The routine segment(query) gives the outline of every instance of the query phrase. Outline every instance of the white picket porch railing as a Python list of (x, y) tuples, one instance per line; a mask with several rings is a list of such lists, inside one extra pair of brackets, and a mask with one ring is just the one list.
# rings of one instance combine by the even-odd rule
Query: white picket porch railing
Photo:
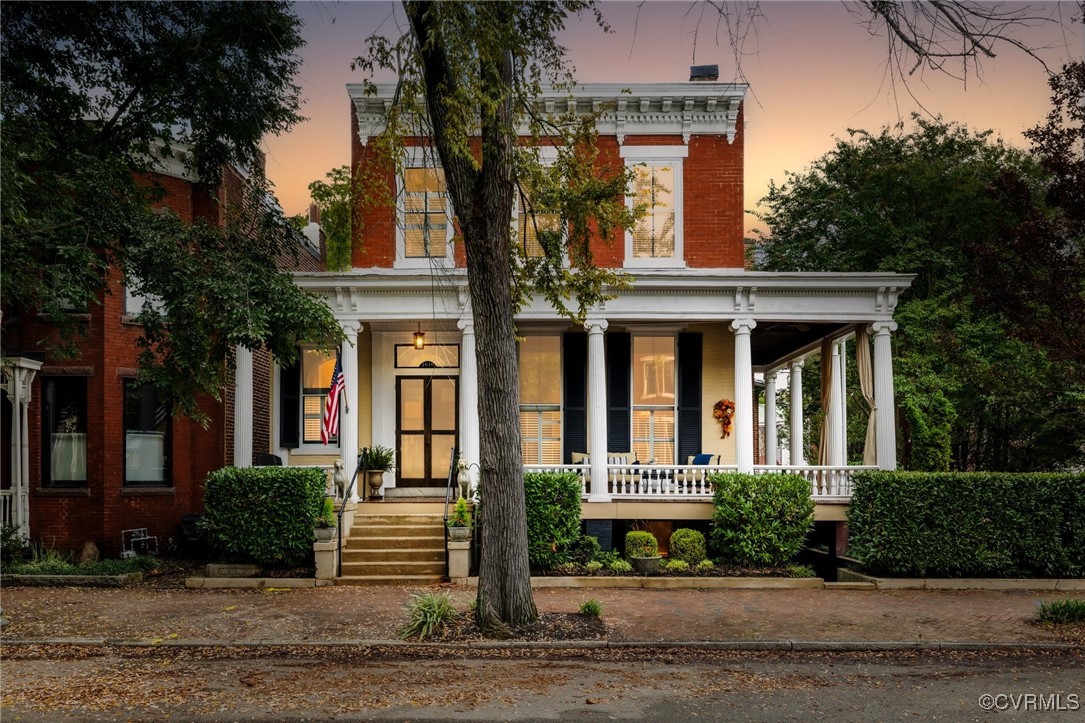
[(13, 493), (11, 489), (0, 490), (0, 525), (10, 525), (14, 523)]
[[(738, 469), (733, 465), (708, 466), (698, 465), (630, 465), (608, 464), (608, 493), (614, 499), (650, 499), (707, 500), (712, 498), (714, 490), (708, 477), (719, 472), (734, 472)], [(878, 469), (870, 466), (790, 466), (756, 465), (753, 474), (795, 474), (803, 477), (810, 483), (812, 497), (819, 502), (848, 502), (852, 494), (852, 475), (857, 471)], [(562, 465), (525, 465), (524, 472), (572, 472), (580, 478), (583, 497), (587, 496), (590, 490), (590, 466), (585, 464), (566, 464)]]

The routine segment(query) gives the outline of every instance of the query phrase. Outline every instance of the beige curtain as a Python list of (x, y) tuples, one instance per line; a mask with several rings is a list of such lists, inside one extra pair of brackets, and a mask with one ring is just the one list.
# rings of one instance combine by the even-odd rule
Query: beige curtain
[(822, 340), (821, 347), (821, 359), (820, 363), (821, 373), (821, 400), (822, 420), (818, 452), (818, 465), (830, 465), (828, 418), (831, 391), (833, 382), (832, 365), (832, 349), (833, 341), (827, 338)]
[(868, 409), (868, 422), (864, 446), (863, 459), (863, 465), (872, 466), (876, 464), (876, 407), (873, 389), (873, 376), (871, 351), (867, 327), (864, 325), (859, 327), (856, 333), (856, 357), (859, 381), (862, 395)]

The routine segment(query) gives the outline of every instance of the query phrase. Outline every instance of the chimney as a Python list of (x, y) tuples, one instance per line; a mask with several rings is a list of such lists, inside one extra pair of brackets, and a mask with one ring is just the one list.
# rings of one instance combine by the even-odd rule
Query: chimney
[(308, 220), (312, 223), (320, 224), (320, 217), (320, 213), (318, 205), (315, 203), (311, 203), (309, 207), (308, 216)]
[(690, 76), (689, 80), (692, 82), (711, 82), (718, 81), (719, 73), (719, 67), (716, 63), (712, 65), (699, 65), (690, 67)]

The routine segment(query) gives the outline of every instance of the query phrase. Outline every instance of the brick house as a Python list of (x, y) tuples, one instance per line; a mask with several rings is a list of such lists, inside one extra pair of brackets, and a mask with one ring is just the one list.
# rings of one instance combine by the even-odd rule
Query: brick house
[[(650, 201), (652, 210), (624, 240), (592, 246), (596, 263), (628, 273), (632, 284), (592, 311), (584, 328), (574, 327), (540, 298), (532, 300), (518, 315), (522, 448), (527, 469), (569, 469), (582, 476), (585, 520), (604, 539), (618, 520), (700, 521), (710, 517), (708, 472), (718, 468), (752, 472), (795, 471), (810, 480), (819, 520), (843, 524), (852, 470), (862, 466), (895, 469), (895, 430), (890, 339), (897, 295), (909, 287), (912, 277), (898, 274), (770, 273), (746, 271), (743, 240), (744, 84), (711, 81), (581, 85), (570, 93), (545, 91), (536, 101), (539, 114), (604, 111), (597, 123), (602, 164), (631, 166), (637, 177), (630, 203)], [(453, 446), (472, 464), (478, 462), (477, 377), (464, 248), (453, 239), (454, 219), (440, 170), (410, 146), (403, 172), (384, 175), (397, 207), (369, 209), (354, 246), (351, 270), (341, 273), (296, 273), (297, 284), (325, 298), (347, 333), (342, 359), (347, 391), (339, 438), (326, 447), (319, 440), (319, 420), (334, 359), (305, 350), (300, 369), (280, 369), (276, 376), (275, 453), (291, 464), (331, 465), (338, 458), (351, 470), (360, 447), (380, 445), (396, 449), (398, 468), (384, 475), (384, 502), (443, 494)], [(776, 387), (785, 384), (801, 399), (803, 359), (819, 353), (827, 360), (823, 388), (828, 420), (814, 460), (802, 432), (801, 404), (779, 426), (792, 430), (787, 450), (777, 443)], [(874, 416), (865, 465), (848, 465), (843, 433), (846, 416), (842, 355), (866, 348), (863, 380)], [(352, 84), (352, 167), (367, 161), (370, 140), (380, 131), (395, 87), (379, 86), (375, 96)], [(768, 387), (764, 444), (757, 445), (755, 383)], [(713, 408), (724, 400), (734, 404), (733, 432), (725, 437)], [(521, 225), (518, 243), (532, 244), (531, 233)]]
[[(181, 517), (202, 511), (204, 478), (211, 471), (236, 462), (245, 466), (270, 449), (270, 394), (272, 361), (269, 353), (239, 350), (236, 360), (247, 404), (238, 404), (234, 387), (224, 391), (222, 404), (205, 397), (199, 404), (211, 421), (206, 429), (190, 419), (173, 416), (168, 400), (159, 398), (153, 387), (136, 384), (139, 326), (135, 318), (148, 300), (131, 294), (124, 286), (121, 270), (112, 268), (107, 279), (109, 291), (87, 309), (71, 311), (85, 331), (76, 359), (54, 359), (39, 342), (55, 332), (50, 323), (31, 312), (5, 313), (3, 348), (3, 455), (0, 480), (3, 522), (20, 524), (24, 535), (57, 549), (76, 549), (92, 540), (106, 555), (120, 552), (122, 529), (146, 528), (163, 546), (178, 538)], [(223, 226), (226, 210), (243, 191), (244, 175), (228, 167), (219, 188), (210, 188), (191, 175), (184, 163), (186, 151), (177, 148), (156, 173), (140, 180), (160, 186), (165, 194), (158, 203), (189, 223), (202, 219)], [(320, 239), (309, 232), (297, 254), (280, 259), (285, 269), (314, 272), (324, 268)]]

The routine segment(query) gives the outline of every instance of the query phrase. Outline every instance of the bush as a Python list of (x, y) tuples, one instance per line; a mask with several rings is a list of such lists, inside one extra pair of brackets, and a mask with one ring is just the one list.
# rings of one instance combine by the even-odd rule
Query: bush
[(108, 559), (89, 564), (81, 565), (72, 562), (71, 555), (41, 546), (35, 546), (30, 549), (29, 559), (25, 562), (13, 563), (5, 568), (5, 573), (27, 575), (48, 575), (73, 576), (77, 575), (100, 576), (124, 575), (137, 572), (144, 573), (153, 569), (161, 562), (155, 557), (141, 556), (125, 559)]
[(546, 569), (570, 560), (570, 548), (580, 539), (581, 484), (578, 476), (573, 473), (542, 472), (524, 474), (529, 562), (532, 568)]
[(608, 565), (608, 569), (614, 572), (621, 573), (631, 573), (633, 570), (632, 564), (623, 559), (618, 559), (613, 561)]
[(669, 544), (671, 558), (675, 560), (681, 560), (692, 566), (698, 564), (706, 558), (706, 547), (704, 535), (698, 531), (686, 528), (680, 528), (672, 533)]
[(853, 499), (849, 511), (850, 554), (863, 560), (864, 568), (872, 573), (902, 576), (989, 577), (1030, 575), (1049, 577), (1080, 577), (1085, 574), (1085, 474), (998, 473), (915, 473), (870, 471), (855, 474)]
[(1061, 624), (1085, 622), (1085, 600), (1081, 599), (1068, 598), (1040, 604), (1038, 616), (1041, 621)]
[(783, 474), (748, 475), (731, 473), (713, 475), (710, 479), (715, 488), (713, 521), (710, 536), (711, 545), (716, 555), (742, 565), (761, 566), (777, 566), (785, 563), (800, 551), (813, 524), (814, 506), (808, 482), (800, 476)]
[(205, 484), (204, 501), (205, 513), (198, 524), (213, 548), (228, 559), (270, 565), (292, 566), (301, 563), (311, 553), (314, 521), (322, 509), (326, 481), (324, 471), (318, 468), (279, 467), (239, 468), (227, 467), (210, 474)]
[(600, 571), (604, 567), (603, 563), (597, 560), (592, 560), (584, 564), (585, 571), (593, 573)]
[(580, 566), (574, 562), (564, 562), (556, 565), (551, 568), (551, 571), (564, 575), (574, 576), (580, 572)]
[(687, 562), (681, 559), (669, 559), (665, 567), (665, 571), (671, 573), (684, 573), (689, 572), (690, 566)]
[(579, 608), (580, 614), (593, 617), (597, 617), (601, 615), (602, 609), (601, 603), (594, 599), (590, 599), (580, 603)]
[(5, 566), (18, 563), (24, 559), (26, 550), (26, 544), (20, 533), (20, 526), (16, 524), (5, 524), (0, 527), (0, 564)]
[(445, 629), (458, 618), (459, 614), (454, 607), (448, 592), (434, 593), (413, 593), (407, 605), (408, 617), (408, 624), (401, 635), (402, 639), (416, 638), (421, 642), (431, 637), (436, 633)]
[(652, 532), (635, 530), (627, 533), (625, 540), (625, 558), (642, 557), (654, 557), (658, 555), (658, 543)]
[(573, 542), (569, 548), (569, 560), (580, 564), (584, 564), (597, 558), (601, 553), (601, 547), (599, 541), (596, 537), (587, 535), (582, 535)]
[(695, 569), (701, 572), (710, 572), (714, 570), (715, 566), (713, 562), (708, 559), (704, 559), (698, 563), (695, 567)]

